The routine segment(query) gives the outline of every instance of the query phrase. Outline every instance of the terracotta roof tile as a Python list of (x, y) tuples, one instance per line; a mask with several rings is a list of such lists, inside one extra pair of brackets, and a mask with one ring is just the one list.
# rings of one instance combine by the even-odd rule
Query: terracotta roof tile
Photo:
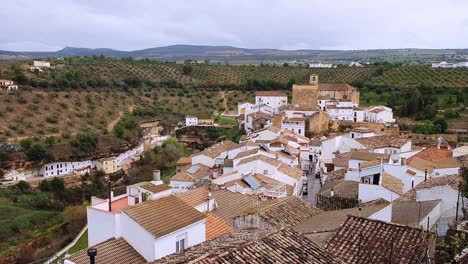
[(222, 153), (235, 148), (239, 146), (239, 144), (228, 140), (214, 144), (213, 146), (212, 146), (192, 156), (204, 155), (207, 156), (211, 158), (215, 158), (222, 154)]
[(402, 181), (399, 179), (385, 172), (383, 172), (382, 175), (382, 180), (381, 185), (391, 191), (398, 194), (398, 195), (402, 195), (403, 193), (403, 189), (404, 185)]
[(300, 180), (301, 179), (303, 174), (302, 170), (298, 169), (299, 168), (292, 167), (286, 164), (283, 163), (278, 166), (278, 171), (287, 175), (296, 180)]
[(439, 149), (436, 147), (428, 147), (415, 155), (409, 158), (408, 161), (409, 162), (416, 157), (421, 158), (421, 159), (435, 163), (443, 159), (449, 158), (452, 157), (452, 152), (450, 149), (443, 147)]
[(166, 184), (161, 184), (157, 185), (151, 183), (147, 184), (140, 187), (142, 188), (149, 191), (153, 193), (157, 193), (172, 189), (172, 187)]
[(362, 215), (363, 217), (367, 217), (379, 211), (390, 204), (390, 203), (382, 199), (379, 199), (371, 203), (365, 204), (361, 206), (361, 211), (359, 211), (358, 207), (346, 209), (330, 211), (324, 211), (294, 226), (293, 229), (303, 234), (324, 231), (332, 231), (338, 229), (346, 220), (349, 215)]
[[(184, 171), (180, 171), (170, 178), (170, 180), (179, 181), (196, 181), (202, 178), (209, 177), (212, 173), (211, 169), (207, 166), (202, 164), (194, 164), (196, 165), (188, 166)], [(192, 174), (188, 170), (194, 166), (198, 166), (199, 170)]]
[(178, 199), (179, 198), (186, 203), (193, 207), (195, 207), (206, 202), (208, 197), (208, 191), (207, 189), (203, 187), (199, 187), (199, 188), (192, 189), (185, 192), (183, 192), (177, 195)]
[(392, 204), (392, 217), (391, 222), (412, 226), (419, 226), (420, 221), (425, 219), (429, 213), (433, 210), (435, 206), (440, 203), (440, 200), (434, 200), (418, 202), (414, 201), (402, 200)]
[(376, 153), (372, 152), (358, 151), (352, 151), (350, 155), (349, 159), (360, 160), (369, 161), (378, 159), (382, 158), (383, 160), (387, 160), (390, 158), (390, 154)]
[(257, 207), (247, 210), (245, 214), (249, 215), (255, 213), (269, 220), (273, 224), (282, 227), (287, 227), (295, 225), (313, 216), (322, 212), (323, 211), (313, 206), (309, 203), (295, 196), (291, 196), (291, 197), (275, 199), (264, 202)]
[(426, 259), (426, 252), (432, 244), (434, 239), (434, 235), (421, 229), (360, 217), (353, 216), (349, 216), (345, 222), (328, 243), (326, 247), (327, 252), (347, 263), (425, 263)]
[(191, 165), (192, 163), (192, 158), (190, 157), (183, 157), (179, 158), (176, 164), (176, 165), (180, 166), (185, 165)]
[(383, 148), (388, 147), (396, 148), (400, 148), (407, 143), (410, 139), (392, 136), (374, 136), (372, 137), (361, 138), (355, 139), (355, 140), (362, 145), (369, 149)]
[(206, 229), (206, 240), (211, 240), (223, 235), (224, 235), (233, 231), (233, 227), (226, 223), (225, 221), (218, 217), (212, 214), (208, 214), (207, 216)]
[(325, 183), (321, 189), (320, 192), (321, 195), (330, 196), (331, 190), (332, 188), (334, 192), (334, 196), (347, 198), (356, 199), (358, 198), (359, 182), (353, 181), (341, 180), (337, 180), (339, 181), (330, 181)]
[(206, 218), (206, 216), (183, 201), (179, 198), (173, 195), (153, 200), (146, 201), (142, 203), (128, 208), (122, 211), (126, 214), (146, 230), (156, 237), (160, 237), (202, 220)]
[(258, 200), (258, 196), (244, 194), (233, 192), (226, 190), (219, 190), (217, 191), (213, 191), (212, 194), (216, 201), (218, 207), (211, 212), (221, 218), (225, 220), (226, 222), (231, 223), (233, 218), (243, 214), (247, 210), (255, 207)]
[(205, 258), (195, 263), (282, 263), (299, 263), (330, 264), (341, 263), (331, 256), (322, 248), (305, 237), (290, 229), (283, 229), (265, 237), (256, 242), (251, 242), (246, 245), (236, 248), (226, 254), (221, 254), (209, 258)]
[(416, 200), (416, 191), (422, 189), (426, 189), (438, 186), (443, 186), (447, 185), (456, 190), (458, 190), (460, 182), (462, 181), (462, 177), (458, 175), (446, 175), (444, 176), (437, 177), (433, 178), (430, 178), (425, 181), (422, 182), (417, 185), (412, 189), (408, 191), (398, 198), (395, 202), (400, 201)]
[(218, 237), (212, 240), (208, 240), (193, 246), (183, 251), (169, 255), (155, 261), (154, 264), (171, 264), (194, 263), (198, 260), (224, 254), (232, 250), (266, 235), (271, 231), (263, 232), (252, 232), (255, 231), (262, 231), (260, 230), (240, 230), (233, 233), (229, 233)]
[[(93, 246), (93, 248), (97, 249), (98, 253), (95, 259), (95, 263), (111, 263), (116, 264), (139, 263), (147, 263), (147, 261), (131, 246), (126, 242), (124, 238), (114, 238)], [(68, 259), (76, 264), (89, 264), (89, 257), (87, 254), (87, 249), (84, 249), (72, 255), (72, 256)]]
[(255, 161), (259, 160), (269, 164), (273, 166), (278, 166), (279, 162), (276, 159), (262, 155), (257, 155), (252, 157), (246, 158), (241, 160), (237, 165), (238, 166), (249, 163)]
[[(337, 169), (339, 170), (335, 170), (329, 173), (325, 181), (326, 182), (336, 181), (339, 180), (343, 180), (347, 171), (347, 169)], [(337, 166), (336, 164), (335, 166)]]

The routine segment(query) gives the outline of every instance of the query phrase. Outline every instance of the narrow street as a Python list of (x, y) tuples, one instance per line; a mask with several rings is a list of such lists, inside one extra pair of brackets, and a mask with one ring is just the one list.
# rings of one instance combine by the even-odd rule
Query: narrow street
[(320, 185), (319, 179), (317, 179), (316, 180), (315, 175), (312, 175), (308, 177), (308, 193), (307, 195), (303, 195), (303, 199), (311, 203), (315, 206), (316, 204), (316, 195), (320, 190), (321, 186)]
[(308, 190), (306, 195), (303, 195), (303, 199), (311, 203), (315, 206), (316, 204), (316, 195), (320, 190), (321, 189), (320, 180), (315, 177), (316, 172), (315, 171), (315, 166), (310, 172), (310, 173), (307, 177), (307, 190)]

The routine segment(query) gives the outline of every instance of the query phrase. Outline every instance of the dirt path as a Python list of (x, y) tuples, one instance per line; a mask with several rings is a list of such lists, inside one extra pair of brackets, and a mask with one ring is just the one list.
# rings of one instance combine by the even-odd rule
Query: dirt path
[[(124, 115), (124, 111), (119, 111), (118, 113), (118, 117), (111, 121), (107, 126), (107, 131), (110, 132), (112, 131), (115, 126), (120, 120), (123, 116)], [(132, 112), (134, 108), (134, 106), (129, 106), (128, 109), (129, 112)]]

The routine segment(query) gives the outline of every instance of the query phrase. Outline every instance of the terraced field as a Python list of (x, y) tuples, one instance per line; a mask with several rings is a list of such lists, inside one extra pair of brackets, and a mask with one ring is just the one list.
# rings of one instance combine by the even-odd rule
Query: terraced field
[(411, 66), (404, 66), (388, 70), (383, 75), (370, 79), (368, 82), (376, 86), (381, 85), (396, 87), (409, 87), (416, 86), (423, 84), (430, 86), (444, 88), (468, 88), (468, 69), (446, 69), (432, 68), (427, 65), (413, 65)]
[[(18, 68), (22, 68), (31, 85), (44, 88), (51, 87), (59, 89), (74, 88), (119, 87), (127, 78), (137, 78), (151, 86), (158, 86), (171, 87), (183, 85), (205, 87), (215, 87), (220, 86), (226, 88), (233, 88), (246, 86), (249, 80), (253, 80), (278, 84), (276, 88), (284, 89), (292, 82), (307, 82), (309, 74), (314, 73), (319, 75), (321, 82), (339, 82), (368, 84), (374, 87), (383, 86), (398, 88), (405, 87), (413, 87), (422, 84), (444, 88), (468, 88), (468, 69), (434, 69), (427, 65), (404, 65), (383, 70), (376, 66), (371, 65), (360, 68), (341, 67), (328, 69), (311, 69), (303, 67), (287, 67), (268, 65), (259, 66), (251, 65), (199, 64), (190, 64), (191, 72), (184, 75), (184, 65), (147, 60), (84, 58), (74, 58), (63, 61), (59, 60), (53, 62), (57, 67), (53, 70), (48, 70), (35, 74), (26, 71), (29, 67), (30, 61), (16, 62)], [(14, 78), (13, 64), (2, 64), (0, 68), (0, 78)]]

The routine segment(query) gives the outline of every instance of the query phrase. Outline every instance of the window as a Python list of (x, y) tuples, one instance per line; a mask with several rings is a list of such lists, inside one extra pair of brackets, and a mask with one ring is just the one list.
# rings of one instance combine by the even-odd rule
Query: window
[(176, 252), (178, 252), (182, 251), (186, 248), (187, 244), (187, 233), (180, 235), (176, 237)]

